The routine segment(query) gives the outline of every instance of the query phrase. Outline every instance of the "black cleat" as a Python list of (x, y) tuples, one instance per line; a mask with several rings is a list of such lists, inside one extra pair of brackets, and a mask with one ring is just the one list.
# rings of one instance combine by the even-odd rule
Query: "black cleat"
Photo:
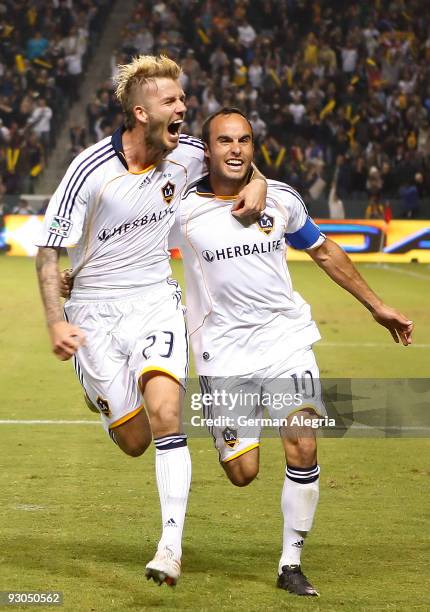
[(282, 567), (282, 573), (278, 576), (277, 583), (277, 587), (286, 590), (291, 593), (301, 596), (319, 596), (318, 592), (310, 583), (306, 577), (302, 572), (300, 565), (286, 565)]

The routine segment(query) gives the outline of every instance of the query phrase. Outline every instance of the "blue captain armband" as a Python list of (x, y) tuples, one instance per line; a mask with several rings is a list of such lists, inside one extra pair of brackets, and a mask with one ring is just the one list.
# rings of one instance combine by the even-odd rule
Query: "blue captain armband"
[(307, 249), (315, 246), (318, 241), (325, 238), (320, 229), (312, 220), (309, 216), (308, 216), (304, 225), (297, 231), (293, 233), (286, 233), (285, 236), (287, 243), (296, 249)]

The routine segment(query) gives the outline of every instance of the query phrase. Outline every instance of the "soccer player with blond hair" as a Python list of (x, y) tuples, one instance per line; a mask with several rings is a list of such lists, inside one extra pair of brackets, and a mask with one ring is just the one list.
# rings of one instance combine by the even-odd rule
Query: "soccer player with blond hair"
[[(146, 567), (146, 575), (158, 583), (176, 584), (180, 573), (182, 536), (191, 476), (191, 465), (186, 436), (182, 431), (181, 416), (184, 388), (188, 370), (188, 342), (179, 286), (170, 276), (168, 237), (180, 199), (189, 185), (204, 174), (204, 145), (199, 139), (179, 134), (186, 110), (185, 97), (179, 81), (181, 67), (166, 57), (141, 56), (119, 68), (116, 93), (124, 111), (124, 126), (78, 155), (71, 164), (50, 201), (38, 245), (36, 265), (52, 350), (61, 361), (72, 358), (89, 406), (99, 412), (104, 428), (122, 451), (133, 458), (142, 455), (154, 438), (156, 449), (156, 476), (162, 515), (162, 533), (155, 557)], [(259, 213), (264, 206), (266, 182), (257, 180), (244, 188), (231, 213), (239, 218)], [(73, 291), (63, 310), (60, 299), (59, 250), (67, 247), (72, 266)]]

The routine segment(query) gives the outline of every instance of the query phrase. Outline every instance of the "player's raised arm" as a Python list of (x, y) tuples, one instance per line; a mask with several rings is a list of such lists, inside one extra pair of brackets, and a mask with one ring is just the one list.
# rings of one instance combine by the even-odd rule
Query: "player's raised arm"
[(40, 290), (44, 307), (45, 315), (53, 351), (60, 360), (67, 360), (71, 358), (85, 339), (82, 331), (76, 326), (70, 324), (64, 320), (60, 298), (60, 274), (58, 266), (58, 249), (50, 247), (40, 247), (36, 259), (36, 266)]
[(405, 347), (412, 343), (413, 322), (395, 309), (383, 303), (381, 299), (376, 295), (359, 273), (346, 253), (333, 241), (327, 238), (321, 245), (313, 249), (309, 249), (308, 253), (317, 264), (340, 286), (349, 292), (367, 308), (377, 322), (388, 329), (397, 344), (400, 340)]
[(261, 212), (265, 209), (267, 192), (267, 182), (264, 176), (252, 162), (253, 173), (249, 182), (239, 193), (236, 201), (231, 209), (232, 214), (238, 218), (252, 216), (259, 217)]

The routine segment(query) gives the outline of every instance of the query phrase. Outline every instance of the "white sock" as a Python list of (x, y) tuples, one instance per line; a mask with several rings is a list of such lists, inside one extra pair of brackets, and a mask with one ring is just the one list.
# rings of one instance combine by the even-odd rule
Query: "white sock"
[(187, 443), (187, 437), (183, 434), (174, 434), (155, 439), (156, 451), (156, 476), (161, 508), (162, 520), (162, 535), (158, 546), (159, 550), (168, 546), (173, 552), (176, 559), (180, 560), (182, 553), (181, 543), (191, 479), (191, 461)]
[(319, 494), (319, 477), (320, 469), (318, 465), (307, 468), (299, 468), (287, 465), (281, 500), (281, 506), (284, 519), (282, 555), (279, 564), (278, 573), (282, 574), (282, 567), (286, 565), (300, 565), (300, 559), (306, 535), (310, 531), (318, 502)]

